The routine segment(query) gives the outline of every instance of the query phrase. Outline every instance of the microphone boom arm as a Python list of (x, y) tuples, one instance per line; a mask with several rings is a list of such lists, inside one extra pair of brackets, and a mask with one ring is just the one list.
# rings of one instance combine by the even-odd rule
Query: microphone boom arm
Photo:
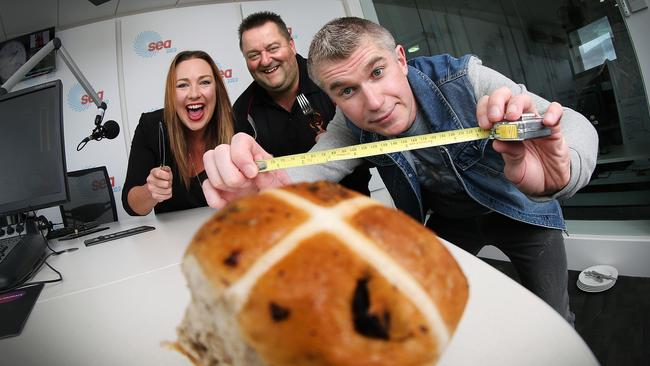
[(62, 52), (59, 54), (74, 76), (86, 92), (93, 100), (97, 107), (106, 110), (106, 105), (100, 99), (98, 95), (84, 76), (67, 51), (63, 46), (61, 40), (55, 37), (43, 47), (14, 73), (0, 88), (0, 95), (6, 94), (19, 82), (23, 79), (25, 75), (39, 63), (43, 59), (54, 50), (58, 50)]
[[(94, 122), (95, 128), (93, 132), (101, 130), (101, 124), (107, 105), (99, 97), (67, 51), (63, 46), (61, 40), (55, 37), (45, 45), (16, 71), (0, 88), (0, 95), (7, 94), (17, 83), (21, 81), (28, 72), (34, 68), (37, 64), (54, 50), (60, 51), (60, 55), (64, 62), (85, 91), (92, 99), (98, 109)], [(78, 151), (82, 149), (89, 140), (85, 138), (77, 147)]]

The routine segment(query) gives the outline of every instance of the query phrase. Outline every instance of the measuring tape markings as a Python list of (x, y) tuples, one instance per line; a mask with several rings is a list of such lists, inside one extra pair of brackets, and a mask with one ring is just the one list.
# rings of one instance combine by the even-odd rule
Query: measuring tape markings
[(517, 124), (502, 124), (497, 126), (492, 130), (485, 130), (478, 127), (440, 132), (422, 135), (391, 139), (368, 143), (349, 146), (327, 150), (303, 153), (256, 161), (260, 172), (264, 172), (295, 167), (326, 163), (332, 161), (362, 158), (370, 156), (451, 144), (495, 137), (505, 139), (515, 139), (518, 135)]

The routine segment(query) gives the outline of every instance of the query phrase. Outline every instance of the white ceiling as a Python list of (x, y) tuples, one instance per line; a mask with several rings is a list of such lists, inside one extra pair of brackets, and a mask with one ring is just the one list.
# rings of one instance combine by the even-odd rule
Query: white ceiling
[(0, 42), (28, 33), (54, 26), (56, 31), (103, 20), (143, 12), (202, 4), (233, 2), (239, 2), (237, 0), (111, 0), (98, 6), (93, 5), (89, 0), (0, 0)]

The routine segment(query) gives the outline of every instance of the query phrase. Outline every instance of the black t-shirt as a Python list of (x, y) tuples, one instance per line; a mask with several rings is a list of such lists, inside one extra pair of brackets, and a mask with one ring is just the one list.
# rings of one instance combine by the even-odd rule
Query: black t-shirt
[[(450, 164), (443, 155), (441, 147), (430, 147), (432, 148), (419, 149), (403, 152), (414, 168), (421, 188), (423, 202), (426, 208), (431, 210), (438, 216), (449, 218), (461, 218), (478, 217), (491, 211), (470, 197)], [(432, 128), (424, 118), (422, 110), (418, 109), (415, 120), (409, 129), (401, 133), (398, 137), (418, 136), (433, 132)]]
[[(163, 120), (163, 108), (155, 111), (142, 114), (132, 140), (126, 179), (122, 192), (122, 204), (127, 213), (134, 216), (139, 215), (130, 208), (127, 199), (129, 190), (136, 186), (140, 186), (146, 183), (146, 179), (152, 169), (161, 165), (162, 158), (159, 149), (159, 122)], [(160, 213), (207, 206), (198, 177), (194, 177), (190, 181), (189, 189), (186, 188), (182, 181), (176, 165), (176, 161), (170, 149), (167, 131), (163, 122), (163, 127), (165, 155), (165, 165), (170, 166), (173, 174), (172, 189), (172, 197), (154, 206), (154, 213)]]
[[(299, 93), (303, 93), (309, 101), (318, 116), (315, 121), (310, 121), (308, 117), (303, 114), (298, 103), (294, 102), (290, 113), (271, 99), (266, 91), (254, 80), (235, 102), (233, 107), (235, 118), (235, 132), (244, 132), (254, 137), (260, 146), (275, 157), (307, 152), (316, 142), (316, 136), (326, 130), (327, 125), (334, 115), (336, 107), (326, 94), (308, 77), (307, 62), (302, 56), (296, 54), (299, 70)], [(364, 194), (369, 195), (368, 185), (370, 174), (367, 166), (361, 166), (339, 183)]]

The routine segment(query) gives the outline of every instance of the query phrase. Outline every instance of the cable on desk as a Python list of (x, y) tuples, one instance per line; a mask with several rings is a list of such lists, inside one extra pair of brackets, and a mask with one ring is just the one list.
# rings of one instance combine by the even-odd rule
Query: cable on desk
[[(62, 274), (48, 263), (47, 264), (47, 260), (51, 255), (58, 255), (54, 253), (50, 253), (42, 259), (38, 265), (33, 270), (29, 272), (18, 282), (19, 284), (11, 288), (4, 290), (0, 291), (0, 294), (2, 294), (18, 290), (22, 288), (34, 285), (41, 284), (54, 283), (63, 281), (63, 277)], [(58, 278), (56, 279), (37, 281), (25, 283), (28, 279), (30, 279), (42, 268), (44, 264), (48, 266), (53, 271), (58, 274)]]
[[(63, 277), (61, 273), (47, 262), (47, 260), (50, 256), (54, 256), (77, 250), (79, 248), (70, 248), (65, 250), (59, 251), (54, 250), (50, 245), (44, 234), (42, 229), (39, 228), (39, 232), (45, 241), (47, 247), (51, 252), (39, 261), (38, 265), (36, 266), (21, 279), (19, 280), (17, 285), (5, 290), (0, 291), (0, 294), (11, 292), (26, 287), (41, 284), (54, 283), (63, 281)], [(58, 275), (58, 278), (54, 279), (24, 283), (33, 277), (42, 269), (44, 264)], [(21, 232), (18, 236), (22, 236)]]
[[(64, 250), (58, 251), (55, 250), (50, 246), (49, 241), (46, 240), (46, 245), (48, 249), (52, 252), (50, 255), (58, 255), (66, 253), (75, 251), (79, 249), (78, 247), (69, 248)], [(42, 231), (41, 234), (42, 235), (43, 235)]]
[[(54, 250), (50, 245), (48, 240), (47, 239), (46, 234), (43, 233), (44, 229), (39, 226), (37, 226), (39, 232), (45, 241), (47, 248), (51, 251), (53, 255), (58, 255), (78, 250), (78, 247), (70, 248), (64, 250), (58, 251)], [(35, 217), (36, 213), (37, 212), (33, 211), (32, 212), (32, 213)], [(46, 263), (49, 267), (50, 265)], [(51, 266), (50, 268), (54, 270)], [(42, 263), (40, 266), (42, 267)]]

